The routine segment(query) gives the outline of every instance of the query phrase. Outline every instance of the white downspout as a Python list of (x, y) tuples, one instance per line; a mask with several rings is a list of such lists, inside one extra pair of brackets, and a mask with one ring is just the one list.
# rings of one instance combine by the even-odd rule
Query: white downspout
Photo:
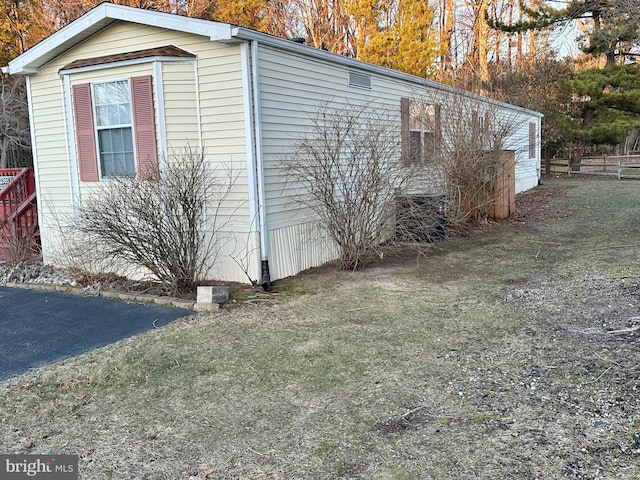
[(250, 232), (258, 234), (260, 241), (260, 278), (258, 283), (268, 291), (271, 287), (268, 263), (268, 252), (265, 205), (264, 200), (264, 179), (262, 161), (262, 137), (261, 133), (259, 91), (257, 59), (257, 42), (253, 41), (250, 47), (249, 43), (243, 43), (241, 49), (243, 92), (243, 99), (245, 114), (245, 140), (247, 152), (247, 163), (249, 198)]
[(264, 165), (262, 135), (260, 91), (259, 61), (258, 54), (258, 41), (254, 40), (251, 43), (251, 53), (252, 75), (253, 88), (254, 124), (256, 163), (257, 189), (258, 197), (259, 219), (261, 250), (261, 264), (262, 274), (261, 283), (266, 290), (271, 289), (271, 284), (268, 260), (269, 255), (268, 242), (268, 236), (264, 173)]

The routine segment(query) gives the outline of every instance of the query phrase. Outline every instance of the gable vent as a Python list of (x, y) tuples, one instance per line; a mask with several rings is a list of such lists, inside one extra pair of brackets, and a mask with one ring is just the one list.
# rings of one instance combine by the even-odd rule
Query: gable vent
[(371, 89), (371, 76), (365, 74), (349, 71), (349, 86), (353, 86), (362, 88)]

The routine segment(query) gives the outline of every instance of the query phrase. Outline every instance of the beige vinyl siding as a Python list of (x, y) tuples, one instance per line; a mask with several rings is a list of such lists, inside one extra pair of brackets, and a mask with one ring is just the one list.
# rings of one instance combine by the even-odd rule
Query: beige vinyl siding
[[(232, 257), (242, 258), (255, 256), (256, 235), (249, 234), (248, 192), (240, 47), (236, 45), (225, 45), (211, 42), (209, 38), (125, 22), (117, 22), (44, 66), (32, 79), (31, 95), (34, 100), (33, 122), (35, 127), (35, 147), (38, 161), (43, 223), (43, 251), (46, 263), (60, 263), (62, 257), (60, 239), (65, 237), (58, 228), (61, 221), (69, 222), (71, 214), (71, 179), (69, 171), (64, 101), (59, 70), (74, 60), (110, 55), (172, 44), (195, 55), (195, 62), (175, 62), (162, 65), (165, 107), (166, 137), (170, 147), (182, 146), (187, 142), (198, 146), (198, 112), (200, 114), (202, 139), (206, 154), (213, 168), (226, 171), (235, 178), (230, 193), (219, 211), (218, 225), (223, 225), (225, 241), (220, 244), (221, 260), (215, 269), (219, 278), (247, 282), (247, 276)], [(153, 63), (149, 62), (76, 73), (70, 76), (72, 84), (129, 78), (133, 76), (154, 74)], [(80, 183), (81, 196), (91, 190), (96, 184)], [(196, 94), (196, 82), (200, 87), (199, 112)], [(209, 216), (216, 210), (213, 205), (208, 210)], [(206, 224), (213, 225), (209, 218)]]
[[(438, 103), (448, 96), (447, 90), (416, 78), (413, 82), (353, 68), (353, 72), (371, 75), (371, 89), (349, 86), (349, 68), (326, 60), (312, 59), (303, 55), (283, 52), (264, 45), (259, 48), (261, 115), (263, 135), (264, 165), (271, 274), (274, 279), (288, 276), (336, 257), (336, 249), (320, 230), (311, 212), (295, 201), (295, 192), (301, 187), (287, 179), (282, 160), (291, 149), (293, 144), (310, 125), (310, 118), (320, 105), (326, 102), (329, 106), (350, 105), (369, 105), (393, 119), (400, 143), (400, 98), (426, 99), (427, 103)], [(421, 185), (412, 185), (413, 192), (441, 193), (442, 175), (434, 171), (425, 170), (425, 174), (420, 177)], [(526, 161), (517, 172), (527, 180), (517, 182), (518, 192), (532, 187), (532, 162)], [(523, 118), (526, 127), (531, 115), (518, 110), (507, 108), (508, 114)], [(522, 141), (518, 128), (511, 140), (520, 148)], [(395, 160), (400, 165), (400, 147)]]
[(517, 127), (512, 136), (508, 149), (513, 149), (516, 153), (516, 193), (520, 193), (538, 186), (540, 173), (540, 164), (529, 157), (529, 122), (536, 123), (536, 142), (535, 146), (536, 154), (535, 159), (540, 158), (540, 135), (541, 123), (540, 118), (529, 118), (521, 116)]
[(183, 62), (179, 63), (162, 63), (165, 119), (168, 151), (169, 156), (180, 151), (188, 146), (195, 151), (200, 147), (198, 116), (196, 71), (194, 62)]
[(51, 76), (35, 76), (30, 78), (30, 97), (45, 100), (32, 102), (31, 111), (34, 143), (33, 148), (36, 161), (38, 180), (40, 189), (38, 198), (41, 222), (40, 227), (42, 234), (43, 260), (47, 263), (54, 263), (56, 238), (46, 233), (53, 231), (68, 218), (71, 210), (71, 192), (67, 142), (64, 115), (64, 107), (61, 82), (57, 75)]
[[(336, 258), (338, 249), (322, 230), (312, 214), (294, 200), (298, 186), (289, 180), (283, 167), (283, 155), (290, 151), (292, 143), (309, 127), (311, 117), (321, 103), (327, 103), (334, 106), (348, 102), (352, 105), (369, 103), (381, 110), (390, 109), (394, 115), (396, 102), (393, 92), (393, 86), (383, 85), (372, 78), (373, 90), (350, 87), (348, 83), (348, 69), (302, 56), (285, 53), (264, 46), (259, 50), (260, 74), (261, 119), (263, 132), (265, 187), (268, 226), (268, 240), (270, 251), (270, 267), (272, 279), (286, 277)], [(399, 122), (399, 94), (397, 104), (398, 137), (400, 133)]]

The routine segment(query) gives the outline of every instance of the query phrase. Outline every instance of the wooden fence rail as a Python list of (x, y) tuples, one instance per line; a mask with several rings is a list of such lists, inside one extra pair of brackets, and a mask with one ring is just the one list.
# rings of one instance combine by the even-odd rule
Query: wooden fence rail
[(569, 175), (576, 174), (599, 175), (617, 177), (618, 180), (625, 179), (640, 179), (640, 161), (640, 155), (630, 155), (626, 156), (616, 156), (586, 157), (578, 159), (561, 159), (557, 158), (545, 160), (545, 174), (561, 173)]

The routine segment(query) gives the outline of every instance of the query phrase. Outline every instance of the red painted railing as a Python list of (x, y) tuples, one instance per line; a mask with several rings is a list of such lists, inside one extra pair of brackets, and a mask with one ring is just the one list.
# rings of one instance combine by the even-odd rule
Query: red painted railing
[[(34, 172), (32, 168), (24, 168), (20, 169), (0, 169), (0, 256), (7, 256), (13, 248), (22, 248), (37, 249), (40, 244)], [(11, 177), (10, 181), (7, 177)]]

